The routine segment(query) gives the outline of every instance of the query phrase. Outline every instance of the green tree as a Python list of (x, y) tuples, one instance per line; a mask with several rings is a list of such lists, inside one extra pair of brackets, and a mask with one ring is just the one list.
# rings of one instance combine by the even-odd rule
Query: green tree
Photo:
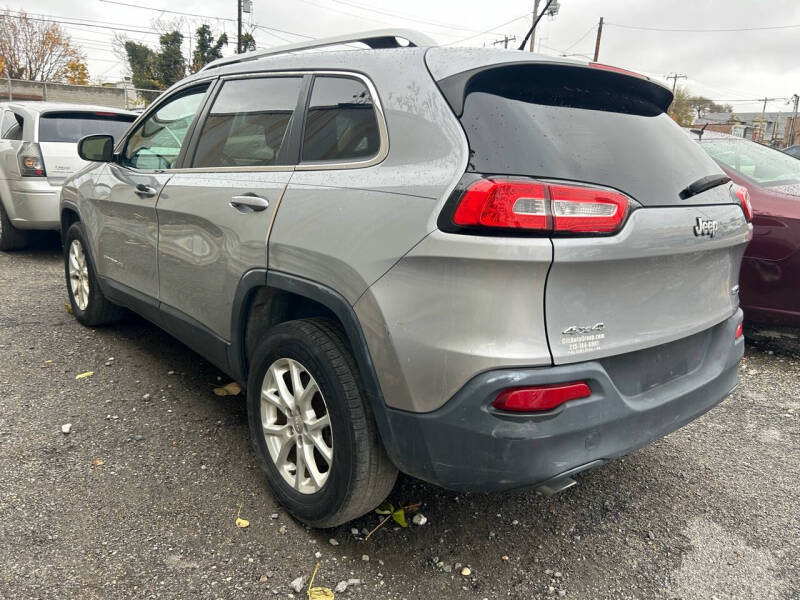
[(156, 64), (157, 56), (155, 52), (146, 45), (131, 41), (124, 41), (124, 47), (131, 75), (131, 81), (136, 88), (155, 89), (161, 89), (164, 87), (158, 79), (156, 72)]
[(173, 31), (161, 35), (159, 39), (160, 45), (160, 51), (157, 53), (155, 63), (155, 72), (156, 78), (162, 88), (167, 88), (184, 78), (186, 74), (186, 61), (182, 52), (183, 35), (177, 31)]
[(212, 61), (222, 57), (222, 47), (228, 44), (228, 36), (224, 32), (215, 40), (213, 34), (209, 25), (203, 24), (196, 30), (195, 37), (195, 48), (193, 52), (192, 63), (191, 68), (192, 72), (196, 72)]
[(713, 112), (732, 112), (732, 106), (728, 104), (720, 105), (709, 99), (701, 96), (691, 96), (689, 99), (689, 103), (696, 114), (698, 119), (701, 119), (706, 113)]
[(680, 126), (688, 126), (692, 124), (694, 119), (694, 110), (691, 101), (691, 97), (685, 87), (678, 86), (675, 92), (673, 101), (669, 108), (669, 114)]
[(251, 33), (246, 32), (241, 35), (241, 48), (240, 52), (256, 51), (256, 43), (254, 38)]

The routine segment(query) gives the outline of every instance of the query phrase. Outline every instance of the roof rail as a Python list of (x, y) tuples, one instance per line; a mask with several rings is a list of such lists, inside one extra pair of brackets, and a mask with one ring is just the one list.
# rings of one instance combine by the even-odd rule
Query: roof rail
[[(222, 66), (260, 59), (266, 57), (331, 46), (355, 43), (364, 43), (372, 49), (398, 48), (407, 46), (416, 47), (438, 46), (433, 39), (415, 30), (398, 28), (400, 29), (382, 29), (317, 39), (312, 39), (302, 42), (274, 47), (258, 51), (254, 51), (218, 59), (205, 66), (202, 71)], [(409, 44), (401, 44), (399, 40), (405, 40)]]

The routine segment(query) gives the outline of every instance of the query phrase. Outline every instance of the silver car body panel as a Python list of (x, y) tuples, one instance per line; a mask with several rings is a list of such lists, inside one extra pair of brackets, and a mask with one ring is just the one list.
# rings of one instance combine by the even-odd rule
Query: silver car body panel
[[(231, 312), (238, 283), (244, 273), (253, 268), (264, 268), (267, 262), (266, 242), (274, 215), (292, 172), (290, 168), (283, 171), (251, 173), (175, 173), (163, 190), (157, 204), (158, 240), (159, 301), (196, 320), (223, 339), (231, 339)], [(253, 194), (268, 201), (269, 205), (264, 211), (240, 210), (231, 205), (232, 197)]]
[(552, 244), (548, 238), (506, 238), (457, 235), (436, 231), (420, 243), (362, 296), (354, 308), (363, 328), (387, 404), (395, 408), (419, 412), (433, 411), (443, 404), (474, 375), (492, 368), (506, 366), (542, 366), (551, 364), (541, 300), (552, 258)]

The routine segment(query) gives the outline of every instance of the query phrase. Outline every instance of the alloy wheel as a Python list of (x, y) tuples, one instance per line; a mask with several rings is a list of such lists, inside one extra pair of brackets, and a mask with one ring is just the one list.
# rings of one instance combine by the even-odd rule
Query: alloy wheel
[(329, 412), (320, 388), (310, 372), (298, 361), (288, 358), (280, 358), (271, 364), (265, 375), (261, 391), (261, 424), (265, 441), (271, 460), (287, 484), (302, 494), (314, 494), (323, 488), (330, 473), (333, 457), (333, 438)]
[(78, 308), (83, 311), (87, 308), (89, 301), (90, 288), (89, 279), (88, 266), (85, 253), (80, 240), (74, 239), (70, 245), (68, 257), (69, 280), (73, 298)]

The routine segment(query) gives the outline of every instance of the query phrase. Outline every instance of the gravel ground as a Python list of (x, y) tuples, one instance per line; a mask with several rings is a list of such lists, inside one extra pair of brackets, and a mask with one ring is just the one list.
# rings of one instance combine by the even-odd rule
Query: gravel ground
[[(0, 541), (0, 598), (306, 598), (289, 584), (320, 565), (315, 585), (333, 586), (349, 579), (364, 580), (335, 597), (359, 599), (607, 598), (800, 599), (800, 360), (779, 345), (750, 347), (741, 367), (741, 386), (721, 405), (686, 428), (633, 455), (579, 476), (579, 485), (552, 499), (526, 493), (499, 495), (456, 495), (402, 476), (391, 496), (396, 505), (420, 502), (429, 524), (407, 528), (383, 527), (367, 541), (350, 531), (374, 528), (379, 518), (373, 514), (331, 531), (311, 531), (290, 518), (275, 502), (250, 452), (243, 399), (212, 395), (221, 375), (206, 362), (147, 322), (132, 316), (114, 328), (91, 330), (80, 327), (67, 312), (59, 240), (45, 235), (30, 251), (0, 255)], [(250, 527), (235, 527), (239, 506)], [(79, 381), (75, 376), (88, 370), (95, 374)], [(68, 436), (60, 430), (65, 423), (73, 424)]]

